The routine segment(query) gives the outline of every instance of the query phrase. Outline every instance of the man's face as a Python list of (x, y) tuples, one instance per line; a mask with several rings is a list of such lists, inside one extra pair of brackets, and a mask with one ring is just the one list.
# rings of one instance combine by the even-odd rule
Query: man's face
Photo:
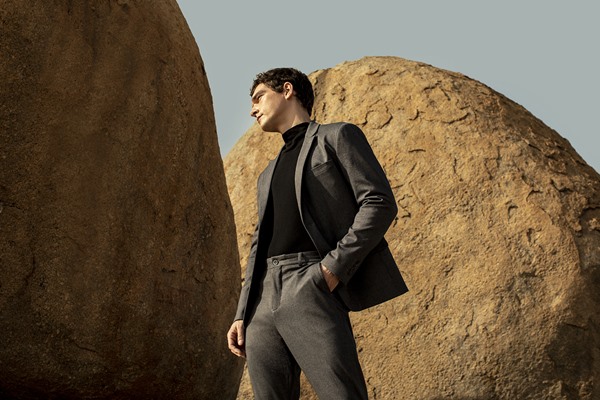
[(267, 132), (279, 132), (279, 128), (281, 124), (286, 107), (285, 91), (281, 93), (275, 91), (266, 85), (261, 83), (257, 86), (252, 94), (251, 99), (252, 106), (250, 115), (255, 118), (263, 130)]

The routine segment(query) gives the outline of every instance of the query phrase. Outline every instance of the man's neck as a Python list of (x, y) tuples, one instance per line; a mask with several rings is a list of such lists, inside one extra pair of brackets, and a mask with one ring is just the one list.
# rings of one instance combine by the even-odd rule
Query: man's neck
[(291, 128), (299, 124), (306, 122), (310, 122), (310, 117), (307, 115), (297, 115), (292, 119), (291, 119), (284, 124), (283, 123), (279, 133), (283, 134)]

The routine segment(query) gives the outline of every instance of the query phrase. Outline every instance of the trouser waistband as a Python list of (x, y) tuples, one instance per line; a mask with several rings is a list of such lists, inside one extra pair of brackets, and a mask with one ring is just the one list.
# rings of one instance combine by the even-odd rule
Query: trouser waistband
[(278, 267), (295, 264), (296, 265), (301, 265), (313, 262), (318, 262), (321, 258), (317, 251), (309, 251), (305, 252), (301, 252), (279, 255), (267, 258), (266, 263), (267, 267)]

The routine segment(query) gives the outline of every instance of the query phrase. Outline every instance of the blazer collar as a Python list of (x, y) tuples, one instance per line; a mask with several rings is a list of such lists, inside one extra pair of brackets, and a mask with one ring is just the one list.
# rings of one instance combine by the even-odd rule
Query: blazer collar
[(318, 128), (320, 125), (313, 120), (313, 121), (310, 121), (309, 125), (306, 132), (305, 137), (313, 137), (317, 132)]

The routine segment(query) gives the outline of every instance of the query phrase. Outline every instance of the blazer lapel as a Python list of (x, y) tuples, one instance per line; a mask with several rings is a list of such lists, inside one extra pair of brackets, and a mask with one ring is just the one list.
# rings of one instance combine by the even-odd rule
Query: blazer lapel
[(266, 208), (270, 192), (271, 184), (273, 173), (279, 157), (280, 152), (274, 160), (271, 160), (263, 172), (260, 177), (260, 181), (258, 187), (258, 192), (257, 196), (258, 200), (258, 221), (262, 221)]
[(319, 124), (313, 121), (311, 121), (307, 129), (305, 136), (298, 158), (295, 171), (295, 188), (298, 207), (301, 217), (302, 215), (302, 209), (301, 204), (302, 192), (301, 194), (302, 186), (302, 180), (304, 168), (307, 158), (309, 151), (316, 136), (315, 135), (318, 129)]

